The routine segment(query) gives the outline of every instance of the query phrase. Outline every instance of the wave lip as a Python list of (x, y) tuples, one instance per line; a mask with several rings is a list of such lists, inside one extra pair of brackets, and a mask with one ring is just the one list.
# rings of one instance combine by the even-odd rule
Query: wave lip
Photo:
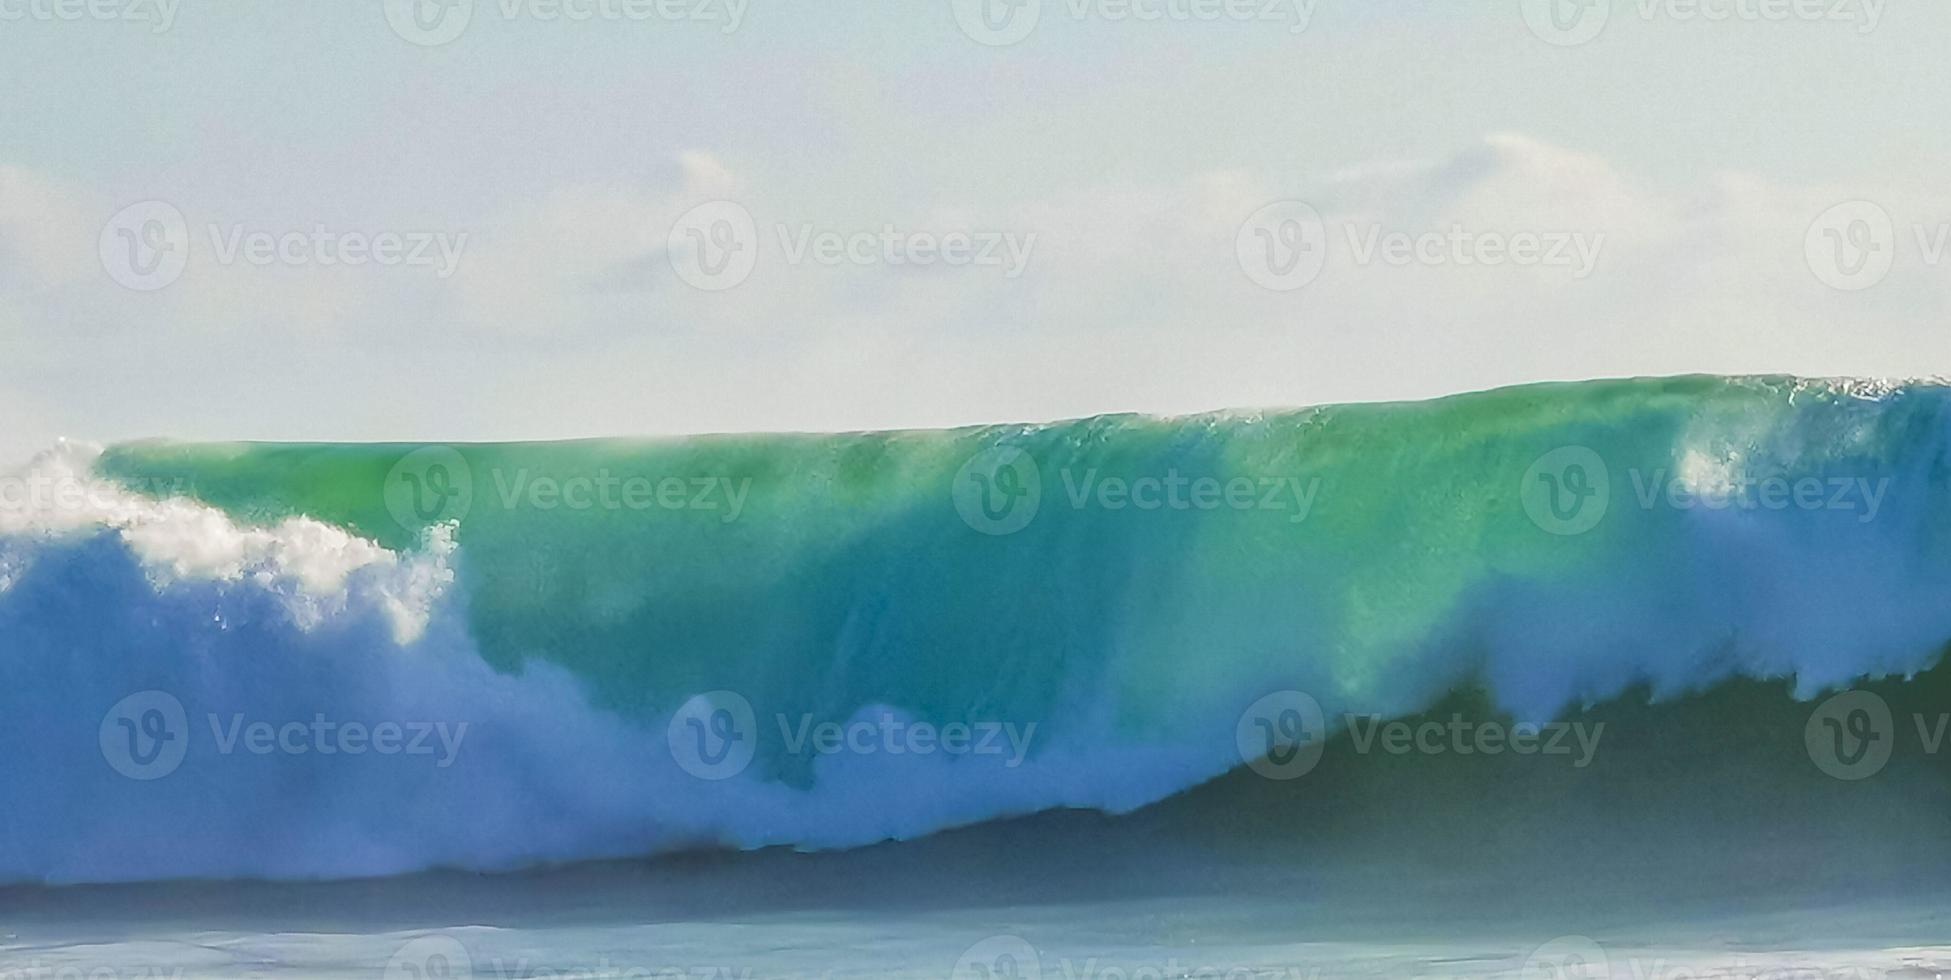
[(1951, 633), (1946, 552), (1945, 389), (1940, 386), (1699, 377), (1539, 386), (1415, 403), (1155, 419), (1130, 416), (944, 431), (453, 446), (139, 444), (49, 451), (0, 491), (0, 751), (24, 765), (2, 792), (23, 816), (0, 837), (0, 879), (68, 882), (184, 877), (350, 877), (445, 867), (488, 869), (705, 846), (845, 848), (1055, 807), (1130, 812), (1243, 766), (1307, 785), (1311, 771), (1290, 764), (1361, 717), (1398, 718), (1479, 688), (1498, 717), (1534, 725), (1635, 692), (1666, 702), (1739, 678), (1786, 679), (1803, 699), (1866, 677), (1906, 677), (1931, 665)]

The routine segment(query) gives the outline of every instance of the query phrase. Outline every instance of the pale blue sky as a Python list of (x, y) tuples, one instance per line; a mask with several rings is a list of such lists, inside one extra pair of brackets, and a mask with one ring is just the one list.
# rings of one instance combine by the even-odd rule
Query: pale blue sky
[[(1532, 30), (1521, 0), (1464, 3), (1319, 1), (1298, 33), (1295, 0), (1274, 3), (1275, 21), (1111, 20), (1100, 0), (1044, 0), (1034, 30), (1015, 45), (985, 46), (961, 30), (952, 0), (860, 4), (754, 0), (727, 34), (724, 0), (700, 9), (712, 22), (539, 21), (529, 0), (479, 0), (461, 36), (429, 48), (396, 33), (382, 3), (182, 2), (168, 26), (59, 17), (76, 0), (0, 0), (0, 414), (0, 459), (25, 454), (59, 436), (446, 440), (719, 430), (855, 428), (1429, 395), (1527, 380), (1675, 371), (1931, 374), (1945, 371), (1951, 257), (1930, 248), (1951, 207), (1936, 185), (1951, 157), (1951, 7), (1934, 1), (1705, 0), (1708, 10), (1620, 0), (1591, 41), (1564, 47)], [(901, 233), (1036, 236), (1018, 276), (993, 268), (792, 261), (795, 234), (877, 232), (892, 223)], [(1579, 234), (1604, 244), (1592, 269), (1359, 261), (1363, 235), (1452, 230), (1478, 235)], [(454, 265), (349, 268), (223, 258), (227, 235), (314, 230), (466, 238)], [(1322, 213), (1329, 246), (1321, 277), (1291, 291), (1266, 290), (1240, 268), (1235, 236), (1263, 204), (1303, 199)], [(681, 214), (722, 198), (754, 216), (759, 265), (733, 289), (698, 291), (676, 275), (665, 244)], [(1891, 215), (1895, 267), (1867, 289), (1838, 290), (1810, 268), (1804, 232), (1829, 207), (1861, 199)], [(187, 267), (161, 290), (128, 290), (106, 269), (100, 242), (113, 215), (146, 200), (166, 202), (185, 216)], [(143, 19), (154, 0), (94, 0)], [(1196, 0), (1136, 0), (1142, 9), (1185, 9)]]

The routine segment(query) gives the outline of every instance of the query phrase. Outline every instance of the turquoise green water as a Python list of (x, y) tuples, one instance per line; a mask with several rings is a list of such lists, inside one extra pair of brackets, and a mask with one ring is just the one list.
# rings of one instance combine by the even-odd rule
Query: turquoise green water
[[(1942, 385), (1693, 377), (1523, 387), (1425, 402), (1161, 418), (1131, 416), (935, 431), (503, 444), (127, 444), (85, 463), (129, 492), (83, 514), (53, 499), (0, 539), (0, 747), (24, 806), (0, 845), (0, 880), (116, 882), (187, 877), (345, 878), (447, 867), (488, 870), (706, 848), (848, 849), (1064, 809), (1126, 815), (1219, 778), (1248, 778), (1356, 737), (1355, 719), (1398, 718), (1448, 703), (1479, 727), (1580, 719), (1590, 704), (1680, 704), (1737, 681), (1761, 683), (1784, 705), (1879, 679), (1897, 683), (1935, 664), (1951, 635), (1951, 429)], [(117, 717), (133, 695), (195, 719), (425, 721), (470, 726), (466, 748), (441, 767), (364, 756), (240, 754), (160, 711)], [(1605, 770), (1608, 799), (1647, 799), (1664, 788), (1658, 766)], [(1432, 779), (1470, 800), (1491, 791), (1482, 774), (1433, 749)], [(185, 746), (179, 768), (148, 782), (118, 775), (162, 744)], [(1769, 763), (1771, 773), (1806, 770), (1823, 744), (1821, 731)], [(1621, 750), (1593, 729), (1577, 757), (1529, 757), (1577, 768)], [(1005, 733), (992, 752), (935, 748), (963, 728)], [(1677, 754), (1718, 752), (1712, 723), (1692, 726)], [(820, 725), (863, 738), (821, 748), (803, 735)], [(1289, 769), (1272, 777), (1335, 793), (1319, 772)], [(921, 730), (932, 749), (881, 738)], [(147, 813), (141, 836), (111, 817)]]
[[(1015, 717), (1050, 717), (1068, 691), (1114, 688), (1127, 723), (1139, 727), (1240, 674), (1216, 665), (1296, 661), (1296, 676), (1390, 709), (1428, 698), (1458, 678), (1433, 672), (1426, 691), (1402, 683), (1476, 595), (1499, 581), (1563, 590), (1598, 584), (1644, 594), (1699, 542), (1701, 518), (1752, 519), (1756, 533), (1787, 536), (1841, 526), (1847, 516), (1806, 511), (1737, 513), (1638, 506), (1636, 480), (1729, 466), (1754, 476), (1881, 478), (1928, 464), (1883, 516), (1916, 518), (1917, 494), (1941, 490), (1942, 389), (1911, 388), (1877, 401), (1790, 379), (1688, 378), (1527, 387), (1418, 403), (1156, 419), (1131, 416), (946, 431), (453, 446), (473, 492), (457, 526), (474, 634), (484, 657), (506, 670), (539, 656), (589, 677), (604, 706), (650, 715), (673, 708), (686, 691), (757, 686), (766, 701), (831, 715), (874, 701), (903, 704), (937, 720), (998, 710)], [(99, 468), (123, 480), (186, 479), (199, 499), (257, 521), (301, 513), (348, 527), (398, 550), (410, 549), (423, 529), (397, 502), (408, 445), (191, 445), (148, 443), (112, 448)], [(1592, 529), (1569, 536), (1544, 532), (1523, 506), (1521, 485), (1538, 457), (1566, 446), (1592, 448), (1611, 471), (1611, 507)], [(1033, 520), (1016, 532), (989, 536), (960, 517), (954, 496), (960, 467), (997, 446), (1020, 448), (1036, 465), (1042, 497)], [(1252, 505), (1173, 508), (1112, 507), (1088, 488), (1171, 475), (1252, 485)], [(1945, 535), (1942, 507), (1907, 525), (1903, 553), (1938, 559)], [(588, 506), (531, 496), (536, 479), (569, 484), (589, 479)], [(625, 482), (664, 489), (674, 479), (681, 493), (631, 497)], [(617, 481), (605, 498), (593, 482)]]

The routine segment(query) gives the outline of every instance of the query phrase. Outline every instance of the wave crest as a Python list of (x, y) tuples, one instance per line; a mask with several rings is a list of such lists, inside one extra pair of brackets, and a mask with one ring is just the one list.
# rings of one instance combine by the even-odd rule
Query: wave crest
[[(0, 801), (25, 816), (0, 837), (0, 879), (92, 881), (181, 876), (344, 877), (444, 866), (490, 868), (711, 846), (848, 847), (1063, 806), (1124, 813), (1256, 761), (1257, 707), (1301, 691), (1324, 719), (1305, 735), (1326, 740), (1348, 714), (1404, 716), (1480, 686), (1496, 711), (1534, 722), (1640, 690), (1670, 702), (1736, 678), (1792, 679), (1801, 698), (1864, 677), (1910, 676), (1934, 663), (1951, 632), (1951, 427), (1942, 387), (1697, 378), (1546, 386), (1413, 404), (1160, 419), (1125, 417), (939, 432), (443, 447), (474, 484), (467, 514), (418, 525), (387, 504), (388, 482), (422, 446), (64, 446), (37, 459), (23, 480), (59, 490), (0, 500), (0, 756), (25, 762)], [(163, 778), (130, 778), (140, 736), (172, 716), (117, 716), (130, 696), (155, 691), (179, 705), (188, 752)], [(382, 724), (466, 727), (451, 755), (372, 752), (372, 728)], [(968, 493), (1000, 491), (1039, 510), (993, 522)], [(519, 490), (539, 484), (610, 487), (579, 508)], [(362, 731), (363, 753), (325, 753), (314, 721)], [(1611, 506), (1589, 521), (1552, 510), (1567, 487)], [(263, 753), (246, 734), (259, 721), (272, 727)], [(979, 725), (999, 751), (969, 750)]]

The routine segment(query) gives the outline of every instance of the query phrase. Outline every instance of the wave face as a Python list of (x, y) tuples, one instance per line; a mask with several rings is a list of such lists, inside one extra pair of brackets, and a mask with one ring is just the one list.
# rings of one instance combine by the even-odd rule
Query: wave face
[(1907, 678), (1933, 665), (1951, 634), (1947, 389), (1937, 385), (1696, 377), (1527, 387), (1425, 402), (1162, 419), (1130, 416), (944, 431), (441, 446), (151, 443), (51, 450), (0, 486), (0, 799), (0, 880), (72, 883), (187, 877), (351, 878), (441, 867), (488, 869), (706, 847), (845, 848), (1060, 807), (1126, 813), (1249, 764), (1291, 777), (1296, 749), (1348, 736), (1349, 716), (1405, 717), (1472, 690), (1502, 719), (1541, 723), (1622, 696), (1673, 702), (1737, 680), (1782, 680), (1802, 699), (1866, 678)]

